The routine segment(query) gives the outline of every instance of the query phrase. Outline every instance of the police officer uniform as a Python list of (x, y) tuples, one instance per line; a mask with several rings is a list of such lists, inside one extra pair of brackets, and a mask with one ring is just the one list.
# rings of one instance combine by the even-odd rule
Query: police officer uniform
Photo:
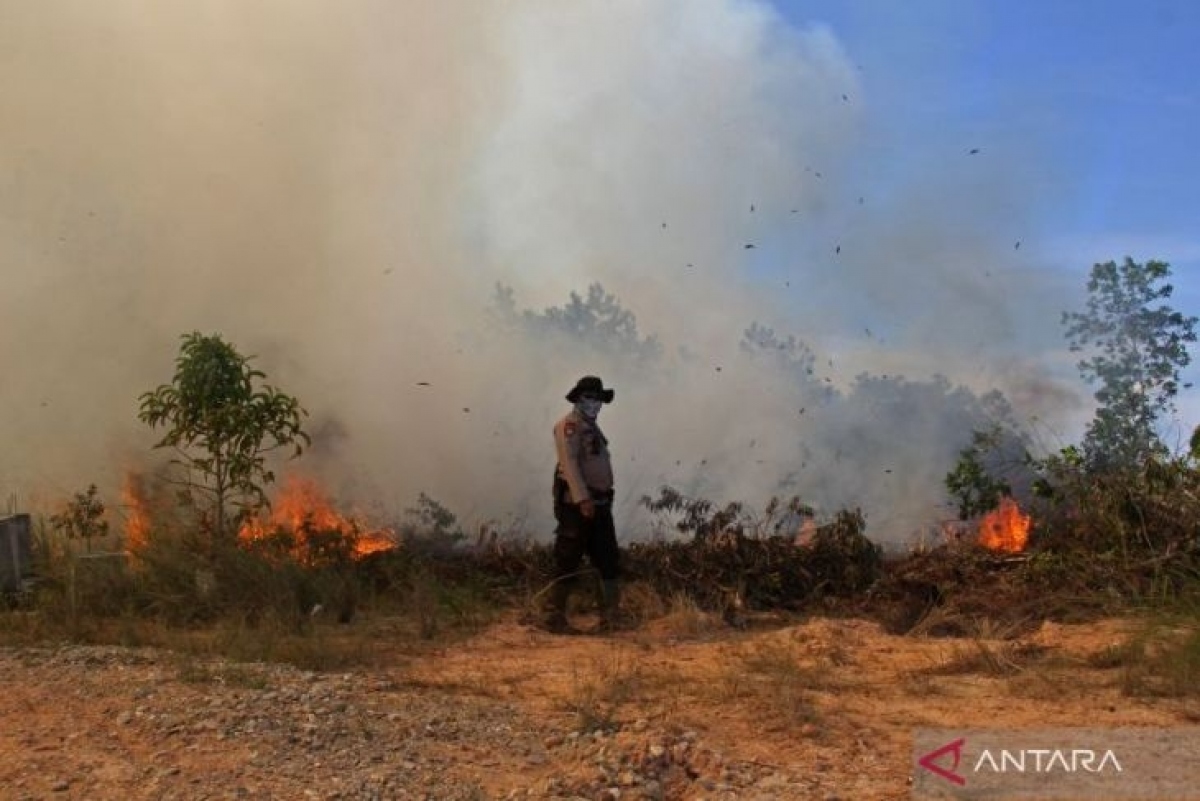
[(605, 388), (600, 378), (585, 375), (565, 397), (577, 406), (556, 423), (553, 430), (557, 459), (553, 485), (555, 518), (558, 523), (554, 548), (555, 576), (549, 592), (546, 625), (552, 631), (572, 631), (566, 616), (567, 602), (584, 554), (600, 575), (603, 587), (602, 628), (616, 627), (619, 607), (619, 553), (612, 514), (614, 491), (613, 470), (607, 441), (594, 416), (590, 418), (581, 410), (580, 400), (610, 404), (616, 392)]

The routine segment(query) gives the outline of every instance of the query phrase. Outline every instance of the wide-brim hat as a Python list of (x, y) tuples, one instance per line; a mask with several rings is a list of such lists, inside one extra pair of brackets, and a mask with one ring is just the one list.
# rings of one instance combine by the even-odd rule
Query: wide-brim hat
[(615, 395), (615, 390), (604, 388), (602, 380), (595, 376), (585, 376), (579, 380), (575, 386), (566, 396), (566, 400), (572, 403), (577, 402), (582, 394), (589, 393), (596, 394), (606, 404), (612, 402)]

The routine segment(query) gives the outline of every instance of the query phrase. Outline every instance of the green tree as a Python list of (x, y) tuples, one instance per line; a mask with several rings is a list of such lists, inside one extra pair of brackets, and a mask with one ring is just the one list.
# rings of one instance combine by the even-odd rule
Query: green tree
[(106, 507), (99, 497), (97, 487), (92, 483), (85, 492), (77, 492), (62, 512), (50, 516), (49, 520), (52, 527), (70, 539), (82, 539), (85, 543), (86, 549), (90, 552), (92, 540), (105, 537), (109, 530), (109, 524), (104, 518)]
[(497, 284), (490, 314), (494, 321), (504, 328), (520, 330), (539, 338), (564, 336), (583, 343), (597, 351), (648, 364), (656, 362), (662, 356), (662, 346), (655, 336), (641, 336), (635, 315), (621, 305), (620, 301), (596, 282), (588, 286), (586, 299), (574, 291), (570, 293), (568, 302), (560, 307), (550, 307), (541, 312), (517, 311), (513, 288)]
[(275, 478), (266, 465), (267, 454), (279, 448), (294, 448), (293, 459), (311, 442), (301, 425), (307, 413), (294, 398), (262, 382), (266, 374), (250, 367), (250, 361), (218, 335), (205, 336), (196, 331), (183, 336), (173, 381), (141, 395), (139, 419), (154, 428), (165, 427), (165, 434), (155, 447), (175, 449), (176, 455), (172, 463), (186, 470), (182, 482), (192, 503), (197, 503), (211, 525), (214, 538), (219, 541), (235, 530), (228, 527), (234, 508), (244, 515), (267, 505), (265, 489)]
[(999, 474), (995, 464), (991, 464), (1005, 443), (1006, 433), (1001, 426), (996, 425), (986, 431), (975, 430), (971, 446), (961, 450), (954, 469), (946, 476), (944, 482), (949, 493), (957, 502), (959, 519), (964, 520), (992, 511), (998, 507), (1001, 499), (1013, 495), (1011, 483)]
[(1190, 363), (1189, 344), (1195, 342), (1197, 318), (1184, 315), (1163, 302), (1170, 298), (1174, 288), (1166, 281), (1171, 273), (1168, 263), (1152, 260), (1140, 265), (1127, 256), (1121, 266), (1112, 261), (1094, 265), (1087, 285), (1089, 296), (1085, 312), (1065, 312), (1062, 319), (1071, 350), (1087, 355), (1077, 364), (1086, 382), (1099, 386), (1094, 396), (1099, 406), (1082, 443), (1087, 466), (1096, 469), (1123, 469), (1141, 464), (1146, 458), (1167, 452), (1154, 425), (1161, 415), (1174, 410), (1174, 400), (1180, 389), (1180, 371)]

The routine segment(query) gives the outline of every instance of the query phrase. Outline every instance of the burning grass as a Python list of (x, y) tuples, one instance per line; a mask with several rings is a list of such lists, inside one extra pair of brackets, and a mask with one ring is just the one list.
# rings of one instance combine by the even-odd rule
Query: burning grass
[[(554, 559), (547, 545), (482, 538), (471, 548), (446, 509), (424, 496), (417, 520), (406, 528), (373, 525), (361, 516), (340, 511), (314, 481), (286, 480), (269, 514), (243, 522), (234, 541), (222, 544), (203, 538), (203, 524), (159, 485), (130, 478), (125, 487), (127, 555), (85, 558), (42, 526), (43, 581), (32, 604), (2, 621), (6, 636), (25, 641), (48, 636), (166, 646), (203, 656), (290, 662), (314, 669), (334, 669), (377, 659), (377, 637), (440, 643), (478, 631), (509, 608), (535, 613)], [(1082, 558), (1079, 551), (1040, 548), (1034, 518), (1013, 505), (982, 521), (978, 543), (967, 539), (888, 560), (866, 536), (863, 517), (847, 510), (822, 523), (807, 517), (801, 539), (792, 532), (760, 535), (733, 518), (696, 521), (706, 535), (673, 542), (636, 543), (625, 548), (625, 606), (634, 619), (675, 640), (719, 639), (732, 629), (761, 628), (809, 615), (870, 618), (882, 622), (887, 631), (914, 637), (956, 637), (961, 645), (929, 673), (934, 677), (968, 672), (1017, 679), (1039, 660), (1013, 643), (1046, 619), (1079, 620), (1126, 610), (1131, 599), (1176, 598), (1189, 587), (1200, 587), (1190, 551), (1180, 547), (1166, 560), (1135, 560), (1116, 549)], [(828, 677), (841, 674), (836, 656), (795, 653), (751, 655), (731, 666), (730, 692), (786, 696), (801, 724)], [(1172, 668), (1151, 648), (1110, 655), (1140, 668), (1122, 666), (1131, 692), (1175, 693), (1194, 677), (1193, 642), (1182, 638)], [(604, 718), (602, 683), (596, 685), (596, 720)]]
[(399, 546), (399, 540), (395, 531), (385, 527), (371, 528), (359, 517), (347, 516), (337, 511), (330, 499), (314, 479), (294, 475), (288, 477), (271, 507), (262, 515), (248, 519), (239, 527), (238, 540), (248, 546), (274, 541), (276, 545), (282, 544), (300, 561), (319, 561), (329, 557), (331, 548), (342, 549), (346, 558), (359, 559), (371, 554), (391, 550)]
[(1015, 500), (1010, 497), (1005, 497), (1000, 500), (999, 507), (985, 515), (979, 526), (979, 544), (990, 550), (1008, 553), (1020, 553), (1025, 550), (1032, 524), (1031, 516), (1022, 512)]

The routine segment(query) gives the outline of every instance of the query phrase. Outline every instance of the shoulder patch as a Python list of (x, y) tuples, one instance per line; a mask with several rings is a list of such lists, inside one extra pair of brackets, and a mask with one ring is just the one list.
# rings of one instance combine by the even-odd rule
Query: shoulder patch
[(567, 421), (564, 425), (564, 436), (570, 437), (574, 435), (577, 429), (576, 423), (572, 421)]

